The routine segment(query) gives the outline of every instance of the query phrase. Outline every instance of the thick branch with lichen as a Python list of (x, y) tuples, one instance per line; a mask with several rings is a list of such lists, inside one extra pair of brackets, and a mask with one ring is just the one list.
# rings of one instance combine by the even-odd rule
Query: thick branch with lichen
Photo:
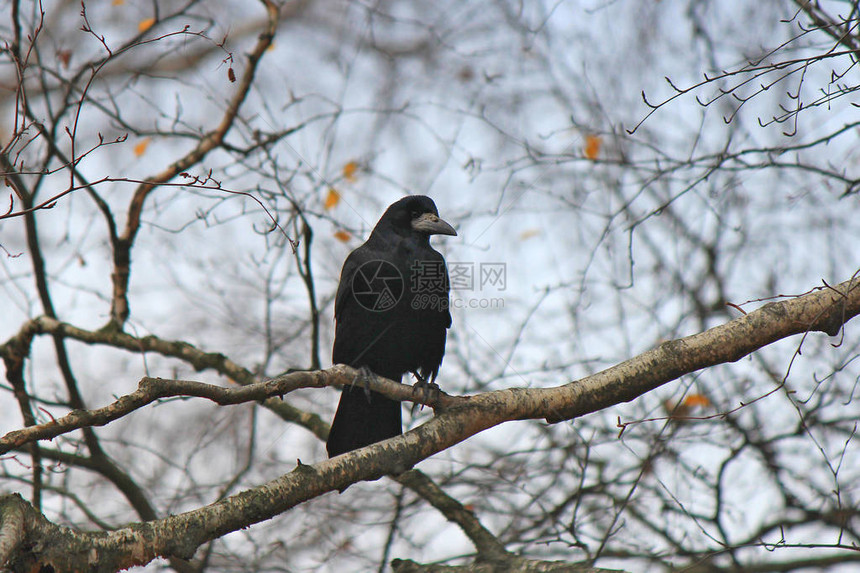
[[(767, 304), (760, 309), (702, 333), (669, 342), (598, 374), (554, 388), (501, 390), (452, 401), (431, 420), (405, 434), (310, 466), (299, 461), (294, 471), (269, 482), (192, 511), (106, 533), (80, 533), (34, 517), (26, 531), (26, 539), (12, 552), (14, 569), (30, 569), (37, 564), (49, 564), (60, 570), (91, 569), (105, 571), (146, 563), (159, 556), (191, 557), (200, 545), (225, 534), (271, 518), (303, 502), (362, 480), (374, 480), (388, 474), (401, 474), (419, 462), (490, 427), (506, 421), (540, 418), (556, 421), (574, 418), (633, 398), (689, 372), (738, 359), (785, 337), (819, 331), (835, 336), (860, 310), (860, 291), (856, 277), (841, 284), (822, 288), (796, 298)], [(400, 400), (412, 398), (411, 388), (381, 379), (373, 388)], [(258, 397), (253, 393), (287, 389), (263, 385), (250, 390), (238, 389)], [(305, 376), (331, 379), (313, 372), (285, 380), (290, 385)], [(0, 531), (0, 539), (15, 538)], [(15, 503), (14, 498), (7, 497), (5, 503)], [(340, 376), (349, 371), (342, 367)]]

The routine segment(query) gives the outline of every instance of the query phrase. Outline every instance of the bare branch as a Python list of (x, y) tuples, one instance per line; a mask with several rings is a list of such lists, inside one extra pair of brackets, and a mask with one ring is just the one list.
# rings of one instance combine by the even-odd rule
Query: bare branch
[[(104, 534), (94, 535), (62, 531), (63, 543), (37, 544), (33, 538), (28, 545), (44, 548), (30, 557), (40, 563), (64, 563), (70, 569), (81, 568), (74, 546), (86, 546), (98, 556), (99, 570), (146, 563), (158, 556), (190, 558), (200, 545), (212, 539), (266, 519), (328, 491), (343, 490), (352, 483), (405, 472), (415, 464), (479, 432), (506, 421), (543, 418), (556, 423), (632, 399), (677, 377), (716, 364), (737, 360), (762, 347), (789, 336), (818, 330), (835, 336), (847, 321), (860, 313), (860, 283), (854, 279), (789, 300), (769, 303), (757, 310), (705, 332), (669, 342), (603, 372), (563, 386), (546, 389), (512, 389), (490, 392), (457, 401), (432, 419), (406, 434), (309, 466), (299, 462), (296, 469), (278, 479), (200, 509)], [(153, 398), (161, 392), (177, 390), (226, 403), (258, 398), (302, 385), (325, 385), (332, 379), (325, 373), (296, 373), (250, 388), (226, 389), (185, 381), (146, 381), (136, 397), (121, 400), (100, 412), (72, 414), (61, 424), (72, 425), (76, 419), (111, 417), (111, 408), (122, 409), (125, 403)], [(372, 388), (403, 400), (412, 389), (383, 380)], [(330, 371), (342, 380), (350, 370), (339, 365)], [(37, 539), (47, 533), (43, 528), (29, 530)]]
[(233, 126), (242, 105), (251, 89), (257, 69), (263, 55), (272, 43), (279, 19), (278, 5), (273, 0), (262, 0), (268, 15), (266, 30), (259, 35), (257, 44), (248, 56), (248, 63), (235, 92), (218, 126), (202, 138), (197, 146), (183, 157), (173, 163), (166, 169), (149, 178), (136, 189), (129, 205), (126, 227), (114, 246), (114, 272), (112, 276), (114, 288), (111, 313), (111, 323), (114, 328), (121, 329), (129, 315), (129, 307), (127, 295), (130, 272), (130, 253), (140, 225), (140, 219), (144, 203), (153, 190), (199, 163), (209, 152), (221, 145), (225, 137)]

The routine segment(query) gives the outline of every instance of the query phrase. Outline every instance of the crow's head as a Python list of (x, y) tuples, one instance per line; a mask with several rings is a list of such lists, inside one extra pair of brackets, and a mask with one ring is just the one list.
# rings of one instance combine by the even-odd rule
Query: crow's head
[(417, 234), (426, 237), (435, 234), (457, 236), (456, 230), (448, 223), (439, 217), (435, 203), (428, 197), (419, 195), (405, 197), (391, 205), (383, 215), (377, 225), (376, 229), (386, 228), (391, 229), (399, 235)]

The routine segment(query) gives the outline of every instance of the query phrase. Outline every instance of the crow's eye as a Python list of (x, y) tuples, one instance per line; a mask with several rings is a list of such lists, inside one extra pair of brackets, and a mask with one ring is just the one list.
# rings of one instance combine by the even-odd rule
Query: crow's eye
[(418, 218), (421, 214), (421, 212), (417, 210), (413, 210), (411, 213), (411, 218), (413, 219)]

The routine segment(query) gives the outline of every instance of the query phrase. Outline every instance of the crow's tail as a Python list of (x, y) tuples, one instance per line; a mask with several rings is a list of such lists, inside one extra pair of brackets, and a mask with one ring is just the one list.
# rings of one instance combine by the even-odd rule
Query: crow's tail
[(357, 385), (344, 386), (327, 442), (327, 450), (330, 458), (398, 435), (402, 433), (401, 404), (375, 392), (369, 392)]

